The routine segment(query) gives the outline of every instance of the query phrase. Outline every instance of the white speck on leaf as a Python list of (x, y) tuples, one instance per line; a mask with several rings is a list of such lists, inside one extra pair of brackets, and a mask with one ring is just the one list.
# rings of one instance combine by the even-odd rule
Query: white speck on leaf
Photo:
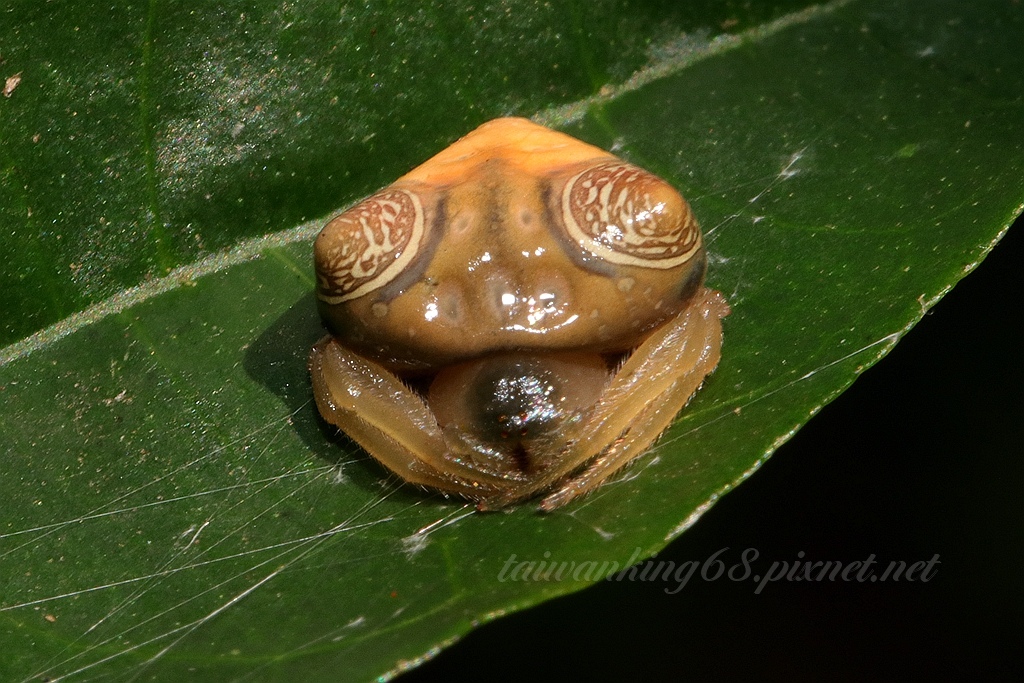
[(22, 78), (22, 73), (20, 72), (6, 78), (5, 84), (2, 91), (4, 96), (8, 98), (10, 97), (21, 82)]

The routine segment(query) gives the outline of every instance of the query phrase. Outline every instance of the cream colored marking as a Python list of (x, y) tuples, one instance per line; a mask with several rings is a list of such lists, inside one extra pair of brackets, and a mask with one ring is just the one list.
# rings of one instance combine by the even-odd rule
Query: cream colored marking
[(617, 282), (617, 287), (620, 292), (626, 293), (632, 290), (635, 284), (635, 279), (628, 277), (620, 278)]
[(389, 310), (387, 304), (380, 302), (376, 302), (371, 306), (371, 310), (373, 314), (376, 318), (383, 318), (387, 315)]
[[(578, 224), (572, 211), (571, 198), (576, 184), (582, 176), (592, 171), (593, 167), (580, 172), (568, 181), (562, 193), (562, 209), (563, 221), (570, 236), (580, 247), (609, 262), (648, 268), (669, 269), (687, 262), (701, 249), (701, 238), (697, 239), (688, 251), (672, 258), (653, 259), (620, 250), (642, 248), (649, 242), (649, 238), (637, 232), (635, 224), (650, 216), (650, 212), (636, 212), (644, 215), (636, 215), (633, 210), (634, 202), (630, 198), (629, 186), (643, 171), (629, 164), (611, 162), (602, 166), (618, 176), (597, 189), (589, 178), (581, 186), (588, 191), (584, 202), (587, 207), (588, 230)], [(680, 238), (691, 229), (687, 224), (680, 227)], [(612, 198), (612, 193), (618, 184), (619, 191), (616, 197)], [(619, 250), (610, 246), (617, 243), (624, 245)]]
[[(424, 234), (424, 212), (418, 195), (405, 189), (392, 189), (393, 192), (400, 192), (410, 199), (414, 212), (412, 231), (409, 241), (404, 250), (396, 253), (391, 240), (391, 233), (398, 216), (399, 203), (380, 198), (366, 200), (375, 202), (381, 206), (380, 227), (384, 239), (380, 242), (373, 240), (373, 233), (364, 216), (360, 216), (359, 221), (368, 246), (361, 254), (352, 255), (344, 247), (340, 250), (345, 259), (328, 274), (337, 281), (345, 274), (355, 279), (365, 277), (375, 271), (380, 261), (394, 254), (394, 260), (379, 272), (377, 276), (343, 295), (337, 296), (324, 295), (318, 290), (319, 298), (329, 304), (336, 304), (362, 296), (389, 283), (409, 265), (418, 253)], [(363, 269), (361, 262), (371, 260), (372, 266)]]

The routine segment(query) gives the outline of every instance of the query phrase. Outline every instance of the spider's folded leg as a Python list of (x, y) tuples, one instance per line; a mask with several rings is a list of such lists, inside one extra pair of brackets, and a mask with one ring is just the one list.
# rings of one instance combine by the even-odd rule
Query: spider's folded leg
[(422, 399), (389, 370), (346, 349), (328, 336), (314, 346), (309, 361), (315, 399), (320, 413), (329, 422), (340, 428), (383, 465), (407, 482), (457, 494), (475, 500), (496, 493), (502, 483), (500, 479), (466, 465), (450, 455), (449, 448), (433, 415)]

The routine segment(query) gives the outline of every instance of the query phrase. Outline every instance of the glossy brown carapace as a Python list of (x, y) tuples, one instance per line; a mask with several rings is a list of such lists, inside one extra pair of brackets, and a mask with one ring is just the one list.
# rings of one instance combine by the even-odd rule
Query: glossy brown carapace
[(388, 187), (329, 222), (314, 246), (321, 311), (340, 342), (394, 369), (432, 369), (495, 351), (530, 348), (624, 351), (634, 347), (646, 333), (684, 308), (702, 280), (705, 267), (699, 229), (685, 200), (664, 181), (601, 150), (522, 119), (500, 119), (484, 125)]

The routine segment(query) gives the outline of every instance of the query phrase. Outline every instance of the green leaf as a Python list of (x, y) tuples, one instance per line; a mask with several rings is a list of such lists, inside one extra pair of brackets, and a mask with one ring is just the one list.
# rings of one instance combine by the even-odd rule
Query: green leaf
[[(0, 519), (0, 678), (223, 680), (361, 680), (409, 667), (479, 623), (587, 585), (664, 547), (881, 356), (997, 242), (1024, 202), (1024, 154), (1020, 14), (1002, 2), (903, 4), (863, 0), (814, 8), (638, 2), (425, 5), (422, 9), (245, 4), (195, 11), (151, 2), (144, 11), (83, 3), (57, 17), (28, 1), (7, 12), (0, 76), (23, 79), (0, 105), (0, 224), (4, 237), (0, 282), (7, 348), (0, 350), (0, 430), (5, 446)], [(502, 514), (476, 515), (468, 505), (402, 487), (316, 418), (305, 369), (307, 349), (322, 332), (311, 298), (310, 242), (323, 216), (396, 177), (481, 121), (506, 113), (530, 114), (643, 165), (675, 183), (693, 205), (710, 243), (710, 282), (732, 302), (721, 366), (655, 450), (618, 480), (564, 511), (542, 517), (526, 507)], [(523, 562), (577, 562), (560, 581), (522, 581)]]

